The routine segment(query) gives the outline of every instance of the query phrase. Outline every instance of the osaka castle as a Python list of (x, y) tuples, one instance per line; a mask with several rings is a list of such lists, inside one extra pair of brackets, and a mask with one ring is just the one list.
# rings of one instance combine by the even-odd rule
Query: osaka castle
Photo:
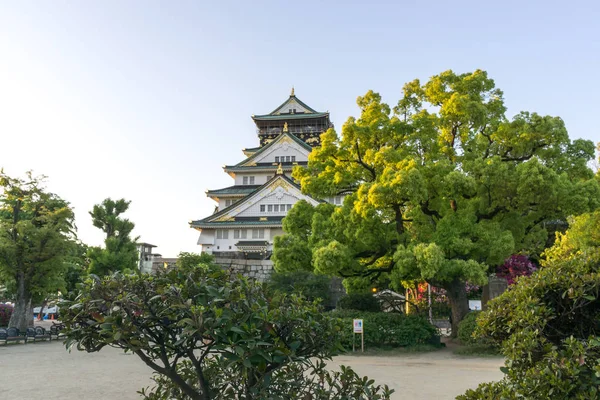
[[(293, 88), (291, 94), (282, 104), (269, 114), (252, 116), (258, 138), (258, 146), (242, 150), (246, 158), (237, 164), (224, 166), (224, 170), (233, 180), (233, 185), (224, 188), (207, 190), (207, 195), (217, 203), (214, 213), (206, 218), (190, 222), (191, 227), (200, 232), (198, 243), (204, 252), (220, 257), (243, 259), (268, 259), (271, 254), (274, 237), (283, 233), (282, 220), (298, 200), (305, 200), (315, 206), (321, 201), (301, 193), (300, 186), (291, 177), (292, 168), (298, 165), (306, 167), (311, 149), (320, 145), (320, 135), (333, 126), (330, 120), (329, 113), (316, 111), (296, 97)], [(339, 204), (342, 202), (340, 197), (326, 200)]]

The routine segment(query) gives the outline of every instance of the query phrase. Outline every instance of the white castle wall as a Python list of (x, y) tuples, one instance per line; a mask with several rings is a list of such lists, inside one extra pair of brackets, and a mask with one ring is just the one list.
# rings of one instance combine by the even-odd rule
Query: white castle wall
[[(244, 185), (243, 181), (243, 177), (246, 176), (251, 177), (249, 176), (254, 176), (254, 185), (261, 185), (267, 182), (268, 177), (272, 178), (275, 174), (275, 172), (257, 172), (259, 171), (254, 172), (236, 173), (235, 178), (235, 185)], [(251, 184), (248, 181), (247, 185)]]

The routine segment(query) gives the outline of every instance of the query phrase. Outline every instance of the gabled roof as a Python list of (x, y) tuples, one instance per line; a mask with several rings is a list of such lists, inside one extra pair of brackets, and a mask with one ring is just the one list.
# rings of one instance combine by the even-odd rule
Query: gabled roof
[[(300, 186), (287, 176), (282, 174), (277, 174), (270, 180), (256, 189), (241, 200), (206, 218), (190, 222), (190, 226), (197, 229), (206, 228), (217, 228), (223, 226), (237, 226), (241, 225), (248, 226), (267, 226), (280, 227), (283, 216), (269, 216), (239, 217), (235, 215), (231, 215), (231, 211), (241, 208), (244, 204), (256, 198), (263, 191), (275, 185), (279, 186), (287, 184), (301, 192)], [(301, 195), (317, 203), (319, 202), (305, 195)]]
[(302, 147), (310, 152), (312, 151), (312, 147), (297, 137), (293, 134), (288, 132), (284, 132), (279, 135), (273, 140), (255, 152), (250, 156), (244, 160), (239, 163), (235, 165), (235, 167), (242, 166), (246, 166), (259, 156), (276, 144), (283, 140), (286, 136), (291, 139)]
[(288, 99), (270, 113), (269, 115), (274, 115), (278, 112), (277, 111), (283, 108), (288, 104), (294, 101), (300, 105), (306, 110), (310, 113), (316, 113), (318, 112), (307, 105), (298, 98), (295, 95), (294, 89), (292, 89), (292, 91)]
[[(270, 113), (265, 115), (254, 115), (251, 117), (255, 120), (268, 119), (282, 118), (283, 115), (286, 118), (294, 119), (303, 118), (314, 118), (318, 116), (325, 116), (329, 114), (327, 113), (317, 112), (305, 103), (295, 96), (294, 89), (293, 89), (288, 99), (285, 101)], [(296, 108), (289, 105), (293, 103), (296, 103), (301, 106), (304, 110), (303, 112), (295, 113), (293, 114), (280, 112), (281, 109), (286, 110), (290, 108)]]

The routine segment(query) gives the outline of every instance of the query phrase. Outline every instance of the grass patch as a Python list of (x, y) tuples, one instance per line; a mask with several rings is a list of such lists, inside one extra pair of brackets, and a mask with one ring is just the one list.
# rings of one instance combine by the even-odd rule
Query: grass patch
[(476, 344), (471, 345), (467, 345), (459, 346), (453, 349), (453, 354), (462, 356), (471, 357), (502, 357), (501, 350), (495, 347), (488, 345)]

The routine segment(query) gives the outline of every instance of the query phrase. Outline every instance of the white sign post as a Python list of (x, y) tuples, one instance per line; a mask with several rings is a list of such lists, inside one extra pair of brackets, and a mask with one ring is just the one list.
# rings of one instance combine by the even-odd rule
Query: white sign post
[(364, 339), (363, 320), (361, 319), (354, 319), (353, 322), (353, 351), (355, 351), (355, 335), (360, 333), (361, 337), (361, 351), (364, 352)]

